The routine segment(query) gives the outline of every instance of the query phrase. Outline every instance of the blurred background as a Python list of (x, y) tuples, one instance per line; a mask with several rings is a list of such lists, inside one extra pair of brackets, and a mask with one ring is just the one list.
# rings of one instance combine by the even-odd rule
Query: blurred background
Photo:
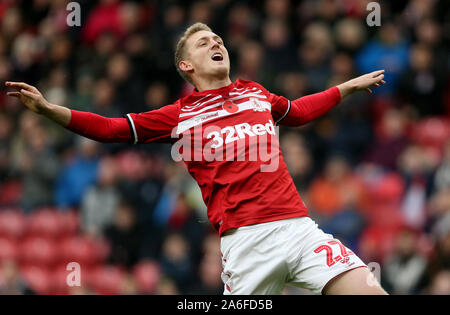
[[(341, 240), (365, 261), (380, 263), (382, 284), (390, 294), (450, 294), (450, 2), (445, 0), (415, 0), (377, 1), (381, 6), (381, 27), (369, 27), (366, 22), (368, 0), (154, 1), (80, 0), (81, 26), (69, 27), (66, 22), (68, 0), (1, 0), (0, 9), (0, 292), (4, 294), (222, 294), (219, 237), (207, 220), (199, 189), (182, 164), (171, 161), (169, 145), (157, 144), (148, 145), (102, 144), (82, 138), (27, 110), (14, 98), (7, 98), (4, 81), (23, 81), (38, 87), (50, 102), (110, 117), (160, 108), (191, 92), (193, 88), (179, 77), (173, 64), (174, 44), (187, 26), (198, 21), (206, 23), (223, 38), (231, 57), (233, 77), (257, 81), (272, 92), (293, 99), (322, 90), (373, 70), (386, 69), (386, 84), (371, 95), (361, 92), (351, 96), (325, 116), (301, 128), (280, 128), (280, 138), (284, 157), (299, 192), (320, 227)], [(68, 287), (66, 264), (73, 261), (81, 265), (81, 287)], [(304, 290), (287, 287), (283, 294), (310, 294)]]

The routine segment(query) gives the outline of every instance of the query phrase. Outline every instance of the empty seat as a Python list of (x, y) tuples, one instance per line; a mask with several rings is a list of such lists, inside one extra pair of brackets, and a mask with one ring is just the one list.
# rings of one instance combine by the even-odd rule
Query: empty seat
[(52, 240), (47, 238), (37, 237), (29, 237), (22, 241), (20, 248), (20, 259), (21, 263), (49, 268), (51, 267), (58, 261), (59, 255), (58, 249), (56, 243)]
[[(70, 267), (67, 271), (67, 264), (59, 264), (51, 269), (51, 294), (69, 294), (70, 288), (75, 285), (78, 285), (75, 283), (73, 283), (74, 277), (73, 279), (73, 274), (74, 270)], [(80, 267), (78, 276), (80, 277), (80, 285), (82, 284), (81, 282), (86, 275), (86, 271)]]
[(7, 238), (0, 238), (0, 262), (2, 262), (8, 260), (15, 260), (17, 259), (19, 254), (17, 242), (11, 239)]
[(161, 276), (161, 272), (159, 264), (154, 261), (149, 260), (145, 260), (138, 263), (133, 269), (133, 275), (135, 279), (138, 288), (141, 293), (147, 294), (151, 294), (155, 292), (157, 288)]
[(59, 216), (61, 232), (63, 236), (68, 236), (73, 235), (77, 233), (79, 228), (79, 216), (77, 212), (73, 210), (68, 210), (70, 211), (61, 211)]
[(439, 117), (429, 117), (423, 119), (417, 123), (413, 125), (412, 131), (410, 135), (412, 140), (417, 142), (422, 145), (434, 147), (440, 149), (450, 136), (450, 121), (447, 119)]
[(381, 176), (369, 189), (371, 195), (372, 203), (381, 204), (379, 203), (388, 204), (395, 204), (400, 202), (404, 192), (404, 182), (401, 176), (395, 173), (389, 173)]
[(32, 265), (25, 265), (20, 269), (21, 275), (22, 273), (23, 278), (29, 287), (38, 294), (49, 294), (51, 290), (51, 275), (47, 269), (40, 267)]
[(93, 240), (92, 238), (82, 235), (74, 235), (76, 236), (67, 237), (62, 240), (59, 245), (59, 248), (61, 256), (61, 263), (75, 262), (79, 263), (83, 267), (89, 267), (100, 262), (104, 260), (108, 252), (108, 246), (106, 242)]
[(123, 285), (126, 278), (126, 274), (121, 268), (114, 266), (101, 266), (94, 269), (87, 280), (87, 284), (98, 294), (121, 294)]
[(0, 235), (3, 236), (16, 239), (22, 237), (26, 230), (27, 226), (26, 218), (22, 212), (18, 209), (2, 209), (0, 212)]
[(44, 208), (34, 211), (29, 217), (29, 222), (27, 232), (29, 234), (55, 238), (62, 232), (63, 228), (62, 224), (63, 224), (60, 213), (56, 210), (51, 208)]

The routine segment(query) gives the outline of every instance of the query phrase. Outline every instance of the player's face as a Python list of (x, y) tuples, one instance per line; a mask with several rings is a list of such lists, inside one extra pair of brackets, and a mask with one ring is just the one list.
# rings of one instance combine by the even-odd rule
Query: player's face
[(186, 43), (187, 51), (187, 57), (185, 62), (190, 66), (189, 71), (191, 71), (191, 76), (221, 77), (225, 77), (229, 75), (230, 63), (228, 53), (221, 38), (213, 32), (205, 31), (199, 31), (189, 37)]

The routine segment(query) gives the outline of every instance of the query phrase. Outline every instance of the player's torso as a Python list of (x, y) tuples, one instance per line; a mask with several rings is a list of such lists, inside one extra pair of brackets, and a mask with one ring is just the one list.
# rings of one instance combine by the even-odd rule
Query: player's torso
[(183, 161), (187, 164), (189, 171), (198, 166), (203, 170), (213, 168), (217, 170), (223, 168), (236, 170), (242, 168), (242, 177), (261, 167), (261, 163), (267, 164), (271, 158), (279, 158), (280, 154), (277, 134), (271, 111), (271, 104), (267, 94), (256, 84), (246, 81), (237, 80), (234, 84), (223, 88), (202, 93), (194, 93), (180, 102), (180, 111), (177, 132), (181, 139), (176, 147), (181, 146)]
[(277, 132), (271, 112), (271, 105), (268, 94), (255, 83), (238, 80), (234, 84), (222, 89), (212, 90), (202, 93), (195, 93), (181, 100), (177, 133), (182, 140), (174, 144), (174, 150), (181, 153), (182, 159), (186, 164), (190, 173), (196, 180), (201, 188), (204, 200), (208, 208), (208, 215), (212, 223), (220, 225), (228, 213), (241, 209), (239, 214), (234, 213), (235, 217), (241, 215), (244, 221), (255, 213), (250, 214), (248, 208), (263, 214), (258, 208), (269, 207), (276, 202), (277, 192), (297, 194), (295, 190), (280, 151)]
[(273, 119), (271, 115), (271, 104), (267, 96), (258, 86), (251, 84), (242, 84), (239, 80), (234, 84), (226, 88), (218, 89), (203, 93), (194, 93), (180, 102), (180, 111), (177, 134), (194, 133), (201, 129), (206, 140), (213, 139), (215, 140), (213, 147), (217, 148), (230, 143), (241, 140), (247, 137), (253, 137), (267, 134), (274, 134), (274, 126)]

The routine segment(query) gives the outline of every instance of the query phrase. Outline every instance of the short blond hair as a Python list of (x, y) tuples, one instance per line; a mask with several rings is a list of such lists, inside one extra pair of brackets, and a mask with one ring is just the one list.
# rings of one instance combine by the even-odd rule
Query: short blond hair
[(180, 62), (185, 58), (185, 52), (186, 54), (185, 48), (187, 39), (194, 34), (200, 31), (208, 31), (212, 32), (211, 28), (205, 24), (199, 22), (192, 25), (187, 28), (182, 36), (177, 43), (175, 53), (175, 65), (178, 72), (184, 80), (188, 81), (189, 83), (193, 84), (191, 79), (186, 72), (182, 71), (179, 66)]

